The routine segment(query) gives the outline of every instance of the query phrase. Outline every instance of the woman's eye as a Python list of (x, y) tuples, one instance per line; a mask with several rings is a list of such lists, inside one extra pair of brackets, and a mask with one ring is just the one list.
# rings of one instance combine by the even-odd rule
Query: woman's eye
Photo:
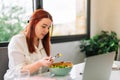
[(47, 27), (43, 25), (42, 27), (45, 28)]
[[(42, 28), (47, 28), (47, 26), (43, 25)], [(49, 26), (48, 29), (50, 28)]]

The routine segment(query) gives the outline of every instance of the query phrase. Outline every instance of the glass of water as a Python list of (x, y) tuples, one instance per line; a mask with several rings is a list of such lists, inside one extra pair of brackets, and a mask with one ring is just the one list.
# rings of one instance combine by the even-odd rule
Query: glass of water
[(16, 73), (15, 80), (28, 80), (28, 79), (30, 76), (30, 71), (28, 70), (23, 70), (25, 71), (20, 71)]

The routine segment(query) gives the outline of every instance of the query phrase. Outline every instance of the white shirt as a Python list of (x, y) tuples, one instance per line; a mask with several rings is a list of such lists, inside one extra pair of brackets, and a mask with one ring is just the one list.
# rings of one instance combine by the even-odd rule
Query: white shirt
[[(28, 52), (28, 47), (26, 42), (26, 38), (24, 34), (25, 33), (20, 33), (20, 34), (13, 36), (8, 46), (8, 50), (9, 64), (9, 68), (6, 73), (4, 77), (4, 80), (13, 80), (14, 75), (16, 74), (13, 74), (17, 72), (15, 71), (19, 71), (23, 66), (33, 63), (38, 60), (39, 60), (44, 57), (47, 56), (44, 48), (43, 47), (41, 40), (39, 40), (39, 46), (34, 48), (37, 50), (36, 51), (36, 53), (30, 54), (29, 50)], [(39, 73), (43, 72), (42, 71), (41, 67), (38, 72)]]

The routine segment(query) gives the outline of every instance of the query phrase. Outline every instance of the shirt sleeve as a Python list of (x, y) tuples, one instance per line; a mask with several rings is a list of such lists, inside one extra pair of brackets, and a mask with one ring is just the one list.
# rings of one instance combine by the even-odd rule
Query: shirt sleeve
[(10, 42), (8, 46), (8, 50), (9, 64), (9, 68), (22, 68), (22, 66), (26, 64), (25, 59), (24, 50), (23, 44), (24, 46), (24, 44), (21, 38), (20, 40), (19, 37), (13, 37)]

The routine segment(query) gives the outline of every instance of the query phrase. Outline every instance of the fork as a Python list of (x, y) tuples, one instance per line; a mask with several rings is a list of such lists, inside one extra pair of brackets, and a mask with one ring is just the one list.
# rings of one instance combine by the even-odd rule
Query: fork
[(62, 55), (63, 54), (59, 53), (57, 54), (53, 57), (51, 58), (53, 59), (61, 57)]
[[(53, 57), (52, 58), (53, 60), (62, 56), (62, 55), (63, 54), (59, 53), (57, 54)], [(50, 60), (51, 59), (47, 60), (50, 61)]]

